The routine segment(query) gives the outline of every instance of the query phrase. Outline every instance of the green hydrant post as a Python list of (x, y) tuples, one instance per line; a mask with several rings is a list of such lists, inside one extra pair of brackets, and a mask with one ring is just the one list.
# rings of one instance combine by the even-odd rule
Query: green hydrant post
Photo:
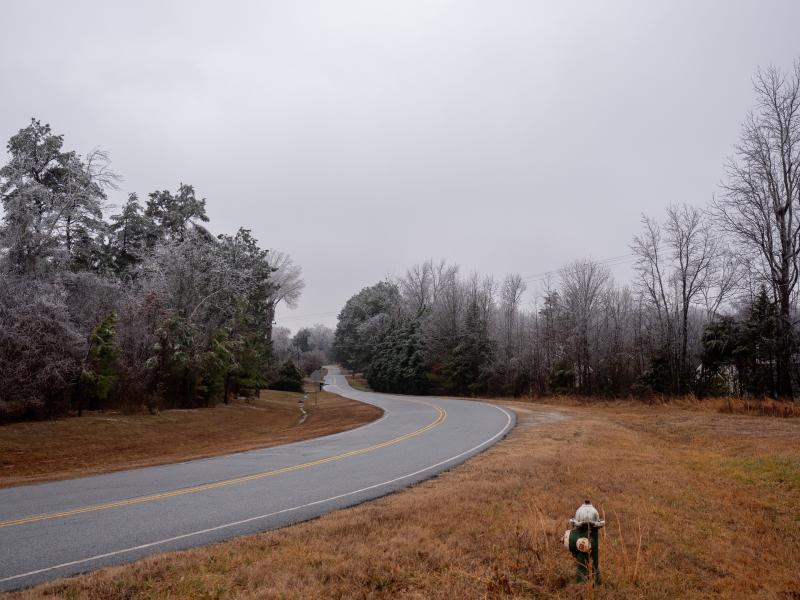
[(577, 582), (585, 582), (591, 579), (596, 583), (600, 583), (599, 542), (598, 529), (604, 526), (604, 521), (599, 518), (599, 513), (587, 499), (577, 510), (574, 518), (570, 519), (570, 529), (565, 532), (563, 540), (565, 546), (571, 553), (576, 560), (577, 568), (576, 578)]

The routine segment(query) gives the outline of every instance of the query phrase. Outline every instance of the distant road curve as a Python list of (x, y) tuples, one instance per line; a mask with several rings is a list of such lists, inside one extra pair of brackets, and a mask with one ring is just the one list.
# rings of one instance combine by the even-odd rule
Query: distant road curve
[(325, 390), (380, 407), (385, 414), (374, 422), (349, 431), (292, 444), (204, 459), (70, 480), (0, 490), (0, 590), (11, 590), (113, 564), (130, 562), (147, 555), (189, 548), (288, 525), (373, 499), (431, 477), (468, 459), (500, 440), (515, 424), (514, 414), (502, 407), (474, 401), (367, 393), (351, 388), (337, 367), (328, 367)]

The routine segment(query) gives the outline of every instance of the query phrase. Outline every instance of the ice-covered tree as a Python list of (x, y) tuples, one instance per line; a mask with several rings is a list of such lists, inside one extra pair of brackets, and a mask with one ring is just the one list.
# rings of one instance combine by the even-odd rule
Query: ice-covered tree
[(8, 268), (13, 272), (32, 276), (61, 268), (84, 269), (98, 266), (100, 237), (104, 229), (102, 211), (106, 188), (115, 184), (118, 177), (110, 170), (108, 156), (98, 149), (83, 158), (73, 151), (63, 149), (63, 136), (52, 133), (50, 126), (34, 119), (29, 126), (21, 130), (8, 141), (9, 162), (0, 169), (0, 199), (4, 209), (3, 222), (0, 228), (0, 243), (6, 250), (5, 260)]

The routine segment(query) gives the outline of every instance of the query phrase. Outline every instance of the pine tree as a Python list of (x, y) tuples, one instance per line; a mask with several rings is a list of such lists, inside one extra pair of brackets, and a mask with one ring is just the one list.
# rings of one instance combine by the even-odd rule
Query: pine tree
[(144, 217), (142, 208), (135, 193), (131, 193), (128, 198), (120, 213), (111, 216), (109, 227), (111, 238), (109, 246), (110, 262), (111, 269), (119, 275), (129, 272), (131, 268), (143, 260), (146, 249), (146, 244), (149, 233), (149, 221)]
[(702, 369), (702, 375), (698, 382), (700, 393), (709, 394), (723, 394), (731, 391), (729, 383), (725, 378), (724, 367), (729, 366), (736, 366), (740, 381), (742, 372), (742, 363), (741, 332), (738, 324), (731, 316), (723, 316), (708, 324), (704, 329), (702, 337), (703, 352), (701, 357)]
[(477, 302), (473, 297), (470, 301), (466, 312), (463, 331), (459, 334), (459, 342), (446, 366), (453, 391), (475, 395), (486, 391), (491, 367), (494, 360), (495, 348), (494, 342), (489, 338), (487, 325), (481, 318), (479, 307)]
[(743, 363), (742, 383), (745, 392), (756, 395), (777, 396), (778, 390), (777, 372), (778, 314), (776, 303), (771, 299), (763, 286), (750, 307), (746, 321), (742, 325), (741, 338), (737, 352)]
[(153, 224), (148, 230), (148, 245), (152, 248), (161, 238), (174, 242), (183, 242), (190, 228), (194, 228), (207, 233), (197, 222), (209, 222), (206, 212), (206, 201), (196, 197), (193, 185), (180, 184), (178, 191), (174, 195), (166, 190), (151, 193), (147, 201), (145, 215)]
[(287, 360), (278, 372), (277, 379), (270, 386), (271, 389), (284, 391), (303, 392), (303, 376), (292, 360)]
[(33, 274), (66, 265), (73, 270), (96, 268), (99, 254), (99, 239), (103, 229), (101, 204), (105, 199), (104, 187), (112, 184), (116, 177), (108, 168), (108, 156), (97, 150), (84, 161), (76, 153), (63, 150), (63, 136), (53, 134), (49, 125), (33, 119), (28, 127), (21, 130), (9, 140), (7, 147), (10, 157), (9, 163), (0, 169), (0, 197), (4, 210), (3, 224), (0, 228), (0, 241), (8, 250), (8, 257), (12, 270), (20, 274)]
[(112, 312), (96, 326), (91, 335), (86, 367), (84, 368), (81, 379), (82, 385), (79, 391), (78, 406), (78, 412), (80, 416), (84, 407), (84, 397), (89, 401), (89, 408), (95, 409), (101, 408), (108, 398), (112, 389), (118, 378), (117, 366), (118, 358), (118, 352), (115, 340), (115, 327), (117, 319), (116, 313)]
[(365, 373), (371, 388), (381, 392), (418, 394), (425, 393), (428, 389), (427, 365), (423, 355), (423, 343), (419, 336), (419, 320), (399, 320), (386, 335), (377, 350)]

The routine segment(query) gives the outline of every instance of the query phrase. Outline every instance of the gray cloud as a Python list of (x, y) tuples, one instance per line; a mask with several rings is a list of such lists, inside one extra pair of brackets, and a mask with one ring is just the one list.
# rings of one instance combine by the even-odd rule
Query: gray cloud
[[(0, 48), (0, 135), (5, 140), (35, 115), (66, 135), (67, 146), (84, 152), (99, 145), (111, 152), (115, 167), (125, 178), (119, 194), (175, 187), (183, 180), (206, 196), (214, 230), (232, 231), (241, 224), (251, 228), (264, 245), (288, 251), (304, 268), (307, 288), (296, 312), (281, 314), (280, 322), (293, 328), (319, 321), (334, 325), (336, 312), (353, 291), (428, 257), (445, 258), (499, 276), (511, 271), (527, 275), (549, 270), (580, 256), (603, 258), (625, 254), (642, 212), (659, 215), (670, 201), (704, 205), (714, 193), (743, 118), (754, 100), (749, 79), (758, 65), (788, 66), (799, 54), (796, 31), (800, 8), (796, 2), (729, 2), (710, 2), (307, 2), (150, 2), (122, 5), (104, 2), (25, 2), (6, 5)], [(628, 266), (622, 263), (616, 274), (625, 278)]]

